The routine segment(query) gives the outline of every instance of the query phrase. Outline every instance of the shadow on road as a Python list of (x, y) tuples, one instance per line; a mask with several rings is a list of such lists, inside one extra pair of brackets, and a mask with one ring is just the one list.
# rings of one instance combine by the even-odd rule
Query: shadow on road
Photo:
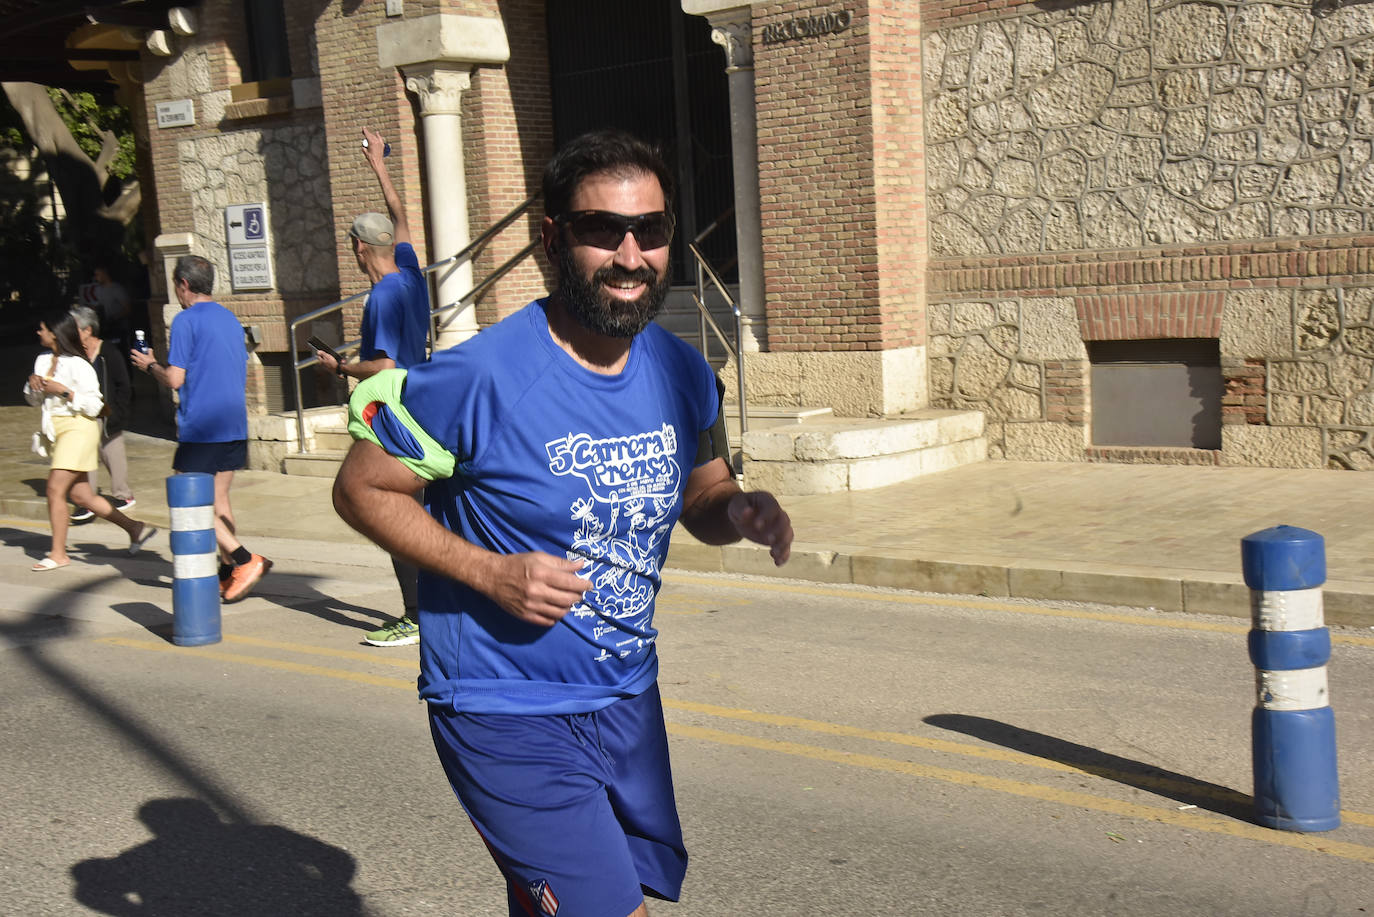
[[(252, 597), (264, 599), (290, 611), (306, 613), (332, 624), (368, 632), (376, 629), (391, 617), (381, 610), (352, 604), (321, 593), (307, 585), (310, 578), (287, 574), (270, 574), (274, 578), (252, 593)], [(110, 605), (111, 609), (168, 642), (172, 642), (175, 619), (173, 612), (166, 607), (147, 602), (129, 602)], [(302, 583), (299, 591), (309, 591), (310, 595), (304, 598), (271, 593), (272, 586), (285, 586), (289, 587)], [(162, 586), (168, 590), (169, 596), (166, 604), (171, 606), (170, 581), (129, 578), (146, 586)], [(352, 615), (366, 615), (376, 620), (362, 620)]]
[(1093, 748), (983, 717), (955, 714), (937, 714), (925, 717), (923, 721), (931, 725), (977, 738), (1026, 754), (1057, 762), (1100, 777), (1173, 799), (1179, 802), (1245, 821), (1252, 821), (1253, 798), (1236, 790), (1173, 772), (1142, 762), (1110, 754)]
[[(316, 578), (308, 575), (275, 572), (269, 574), (251, 595), (274, 603), (287, 610), (309, 614), (329, 623), (366, 632), (374, 630), (399, 613), (371, 607), (357, 605), (319, 591), (312, 584)], [(112, 605), (111, 609), (158, 636), (170, 640), (173, 621), (171, 591), (171, 564), (163, 575), (150, 576), (125, 573), (123, 578), (144, 586), (165, 588), (168, 594), (166, 602), (160, 605), (144, 602), (135, 602)], [(76, 542), (74, 536), (69, 545), (74, 564), (107, 565), (119, 570), (127, 559), (125, 551), (95, 542)], [(36, 560), (47, 552), (51, 537), (48, 532), (0, 526), (0, 544), (19, 547)], [(61, 571), (37, 575), (61, 577)], [(163, 532), (158, 538), (168, 537)]]
[[(0, 625), (0, 644), (9, 643), (8, 660), (26, 666), (33, 676), (117, 734), (195, 798), (154, 799), (140, 806), (139, 816), (155, 834), (153, 840), (110, 859), (86, 860), (71, 867), (77, 901), (114, 915), (207, 915), (211, 917), (277, 917), (282, 914), (351, 917), (366, 917), (366, 911), (350, 885), (357, 868), (348, 852), (267, 821), (253, 813), (250, 803), (211, 773), (188, 762), (171, 741), (147, 725), (137, 709), (123, 707), (44, 650), (52, 638), (78, 630), (61, 613), (70, 593), (58, 592), (30, 612), (29, 622)], [(122, 575), (116, 571), (108, 577), (84, 583), (71, 591), (96, 591)], [(41, 622), (44, 640), (32, 643), (32, 621)]]
[(226, 823), (206, 802), (193, 798), (152, 799), (139, 807), (138, 816), (154, 835), (151, 840), (111, 858), (85, 860), (72, 866), (76, 900), (89, 908), (113, 915), (202, 915), (206, 917), (276, 917), (284, 914), (341, 917), (364, 914), (359, 897), (349, 886), (357, 869), (354, 859), (344, 850), (276, 825)]

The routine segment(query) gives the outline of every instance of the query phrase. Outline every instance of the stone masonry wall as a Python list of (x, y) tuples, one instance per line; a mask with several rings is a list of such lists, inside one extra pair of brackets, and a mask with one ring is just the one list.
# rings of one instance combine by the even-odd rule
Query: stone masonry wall
[(1051, 459), (1118, 458), (1090, 444), (1085, 340), (1207, 336), (1219, 339), (1225, 385), (1222, 450), (1215, 457), (1157, 454), (1154, 459), (1307, 467), (1374, 468), (1370, 309), (1366, 275), (1374, 258), (1374, 5), (1315, 6), (1309, 2), (1160, 2), (1137, 0), (1075, 4), (973, 4), (929, 1), (923, 4), (927, 187), (930, 221), (931, 403), (984, 408), (994, 455)]
[[(329, 301), (338, 289), (328, 212), (318, 207), (330, 194), (319, 104), (309, 91), (293, 101), (235, 103), (231, 92), (243, 81), (247, 51), (240, 4), (227, 0), (208, 0), (198, 8), (200, 27), (195, 36), (175, 39), (171, 58), (143, 57), (143, 97), (149, 128), (147, 141), (156, 234), (193, 234), (193, 252), (207, 257), (216, 267), (215, 298), (236, 313), (245, 326), (257, 326), (265, 334), (257, 353), (287, 350), (284, 318)], [(276, 287), (271, 291), (234, 293), (230, 279), (224, 211), (228, 204), (267, 202)], [(294, 79), (312, 86), (318, 73), (309, 33), (321, 1), (291, 5), (287, 21)], [(157, 127), (157, 103), (191, 99), (196, 119), (191, 126)], [(265, 381), (255, 360), (249, 388), (250, 409), (263, 410), (266, 403)], [(154, 344), (164, 348), (168, 321), (156, 302), (152, 311)], [(152, 264), (151, 273), (161, 278), (161, 263)]]

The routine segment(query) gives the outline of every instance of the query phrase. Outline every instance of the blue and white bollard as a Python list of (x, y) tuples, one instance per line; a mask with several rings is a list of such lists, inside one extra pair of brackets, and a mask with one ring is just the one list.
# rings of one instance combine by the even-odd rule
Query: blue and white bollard
[(1324, 626), (1321, 586), (1326, 578), (1323, 536), (1301, 528), (1281, 525), (1242, 538), (1243, 579), (1251, 590), (1252, 628), (1248, 636), (1249, 654), (1256, 669), (1257, 705), (1252, 716), (1255, 817), (1260, 825), (1299, 832), (1328, 831), (1340, 826), (1340, 811), (1334, 718), (1329, 702), (1326, 665), (1331, 651), (1330, 631)]
[(219, 557), (214, 525), (214, 476), (202, 473), (174, 474), (166, 479), (167, 500), (171, 517), (170, 542), (174, 565), (172, 593), (173, 601), (173, 643), (182, 646), (196, 646), (219, 642), (221, 638), (218, 568)]

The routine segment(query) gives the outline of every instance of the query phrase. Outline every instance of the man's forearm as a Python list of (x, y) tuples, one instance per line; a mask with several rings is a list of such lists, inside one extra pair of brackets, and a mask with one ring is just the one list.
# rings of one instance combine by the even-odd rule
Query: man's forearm
[(391, 219), (395, 224), (405, 223), (405, 210), (399, 194), (384, 167), (377, 174), (380, 188)]
[(742, 490), (733, 480), (719, 482), (698, 496), (691, 506), (684, 509), (682, 521), (693, 537), (706, 544), (715, 545), (733, 544), (741, 540), (742, 536), (729, 515), (728, 509), (731, 499)]
[(152, 362), (145, 367), (145, 371), (160, 385), (173, 389), (168, 374), (168, 368), (160, 363), (156, 362)]
[(389, 553), (414, 565), (448, 577), (480, 590), (482, 586), (483, 571), (495, 556), (449, 531), (433, 518), (414, 497), (425, 483), (372, 442), (357, 442), (351, 449), (335, 480), (333, 500), (336, 511), (345, 522)]
[(391, 369), (396, 367), (395, 361), (386, 356), (372, 360), (340, 364), (338, 371), (340, 376), (350, 376), (359, 380), (363, 380), (387, 369)]

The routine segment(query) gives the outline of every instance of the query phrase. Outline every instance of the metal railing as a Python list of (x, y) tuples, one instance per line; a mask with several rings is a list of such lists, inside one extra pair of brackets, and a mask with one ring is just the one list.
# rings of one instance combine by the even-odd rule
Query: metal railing
[[(480, 281), (458, 300), (431, 308), (427, 325), (427, 342), (431, 351), (437, 338), (436, 318), (473, 302), (530, 254), (540, 245), (537, 237)], [(538, 198), (537, 194), (531, 196), (454, 255), (420, 269), (428, 281), (435, 272), (447, 266), (471, 260), (499, 233), (526, 214)], [(294, 394), (297, 435), (297, 451), (304, 454), (306, 441), (301, 373), (320, 362), (312, 350), (305, 358), (294, 360)], [(304, 324), (338, 312), (350, 304), (366, 297), (370, 291), (364, 291), (297, 317), (290, 322), (287, 336), (293, 351), (297, 346), (297, 331)], [(335, 348), (341, 356), (347, 356), (361, 347), (361, 339), (354, 339)], [(431, 302), (437, 291), (431, 288)]]
[[(734, 207), (729, 207), (697, 235), (687, 247), (695, 262), (696, 279), (693, 298), (699, 313), (699, 348), (705, 357), (709, 355), (707, 333), (709, 327), (728, 358), (734, 360), (737, 376), (741, 449), (748, 424), (745, 372), (741, 355), (740, 343), (743, 339), (741, 310), (721, 279), (702, 253), (698, 246), (733, 215)], [(722, 298), (731, 311), (734, 321), (734, 346), (711, 314), (706, 301), (708, 285)]]
[[(699, 313), (699, 348), (705, 358), (709, 356), (707, 330), (711, 331), (729, 359), (735, 362), (738, 385), (741, 441), (748, 428), (744, 369), (738, 343), (743, 339), (741, 310), (725, 285), (700, 250), (699, 245), (733, 215), (734, 207), (729, 207), (686, 246), (694, 260), (696, 277), (693, 298)], [(442, 304), (431, 309), (427, 332), (431, 353), (438, 335), (435, 318), (473, 302), (540, 246), (540, 239), (536, 237), (518, 252), (492, 271), (455, 302)], [(454, 255), (420, 269), (427, 279), (444, 267), (472, 259), (499, 233), (526, 214), (538, 199), (537, 194), (530, 197)], [(304, 454), (306, 441), (301, 373), (320, 362), (312, 350), (306, 357), (294, 361), (294, 393), (298, 452)], [(366, 297), (367, 290), (294, 318), (289, 324), (288, 339), (295, 349), (298, 329), (306, 323), (337, 313), (350, 304)], [(706, 302), (707, 292), (713, 287), (730, 309), (734, 320), (734, 345), (717, 323)], [(335, 348), (343, 357), (361, 348), (361, 339), (354, 339)]]

